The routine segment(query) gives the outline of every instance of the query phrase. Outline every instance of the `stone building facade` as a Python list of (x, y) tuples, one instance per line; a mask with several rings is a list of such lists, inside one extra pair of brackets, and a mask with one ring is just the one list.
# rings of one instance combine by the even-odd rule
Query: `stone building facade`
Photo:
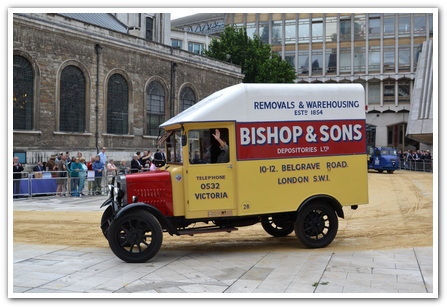
[(72, 19), (58, 14), (23, 14), (15, 13), (13, 19), (14, 90), (13, 97), (13, 151), (26, 157), (26, 164), (32, 164), (47, 160), (53, 153), (69, 151), (73, 157), (79, 151), (88, 158), (104, 145), (108, 150), (108, 156), (117, 160), (125, 159), (129, 161), (134, 151), (155, 150), (158, 133), (158, 125), (189, 106), (218, 90), (242, 82), (243, 77), (240, 67), (208, 58), (107, 28)]

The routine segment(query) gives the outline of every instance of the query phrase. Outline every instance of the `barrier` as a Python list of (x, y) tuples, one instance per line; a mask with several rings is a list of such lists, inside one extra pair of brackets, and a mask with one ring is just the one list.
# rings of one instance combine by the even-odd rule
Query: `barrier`
[(415, 171), (429, 172), (433, 172), (433, 164), (432, 160), (411, 160), (401, 159), (400, 162), (400, 169), (404, 170)]
[[(20, 197), (28, 197), (29, 191), (31, 190), (30, 188), (29, 173), (23, 172), (18, 173), (14, 172), (13, 175), (13, 195), (15, 198)], [(20, 178), (16, 177), (20, 176)]]
[[(87, 177), (74, 177), (60, 176), (61, 172), (57, 171), (51, 172), (28, 172), (14, 173), (14, 177), (20, 174), (21, 178), (13, 179), (13, 197), (16, 198), (21, 197), (50, 196), (70, 196), (74, 194), (72, 190), (74, 181), (77, 180), (77, 185), (82, 188), (78, 191), (86, 196), (88, 192)], [(101, 193), (103, 192), (103, 188), (101, 185)]]
[[(86, 177), (77, 177), (63, 176), (59, 177), (61, 172), (57, 171), (33, 172), (25, 172), (13, 173), (13, 178), (20, 175), (21, 178), (13, 179), (13, 198), (28, 198), (38, 196), (78, 196), (75, 194), (88, 195), (105, 195), (108, 190), (107, 185), (111, 182), (113, 177), (120, 174), (118, 170), (113, 172), (108, 171), (105, 176), (99, 177), (95, 177), (94, 171), (86, 171)], [(134, 169), (128, 169), (127, 174), (133, 171), (141, 172), (150, 171), (147, 169), (140, 170)], [(80, 186), (80, 189), (72, 192), (74, 185)]]

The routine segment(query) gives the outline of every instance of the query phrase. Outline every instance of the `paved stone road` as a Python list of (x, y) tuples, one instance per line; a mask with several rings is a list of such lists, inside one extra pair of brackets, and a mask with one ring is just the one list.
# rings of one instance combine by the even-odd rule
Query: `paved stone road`
[(142, 264), (130, 264), (122, 262), (106, 249), (93, 249), (56, 246), (33, 246), (25, 244), (14, 244), (13, 287), (14, 293), (69, 293), (73, 294), (92, 293), (275, 293), (299, 294), (304, 293), (419, 293), (424, 294), (433, 293), (432, 248), (420, 248), (384, 251), (371, 251), (343, 253), (301, 251), (297, 252), (233, 252), (229, 253), (213, 252), (160, 252), (152, 261)]
[[(11, 262), (9, 297), (38, 297), (43, 294), (60, 295), (64, 297), (84, 297), (89, 294), (95, 294), (99, 297), (111, 297), (111, 293), (118, 295), (137, 294), (149, 297), (184, 295), (202, 297), (207, 294), (222, 297), (241, 297), (295, 297), (332, 296), (351, 297), (357, 294), (369, 297), (390, 297), (386, 294), (395, 294), (391, 297), (437, 297), (437, 287), (433, 277), (433, 247), (425, 247), (391, 250), (376, 250), (357, 252), (332, 252), (330, 247), (322, 250), (267, 251), (224, 252), (218, 251), (179, 251), (161, 250), (151, 261), (141, 264), (131, 264), (122, 262), (107, 248), (81, 248), (62, 246), (49, 246), (22, 244), (11, 244), (13, 249)], [(45, 204), (47, 210), (82, 211), (103, 210), (91, 207), (91, 200), (69, 198), (63, 199), (50, 199), (22, 200), (14, 201), (14, 210), (38, 210)]]

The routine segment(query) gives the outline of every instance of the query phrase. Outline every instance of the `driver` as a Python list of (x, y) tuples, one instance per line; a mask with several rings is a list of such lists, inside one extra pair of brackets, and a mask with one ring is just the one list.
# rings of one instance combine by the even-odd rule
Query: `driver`
[(225, 163), (229, 162), (229, 149), (228, 145), (225, 141), (221, 139), (221, 134), (219, 130), (217, 129), (215, 129), (215, 134), (213, 134), (213, 136), (219, 144), (219, 147), (220, 151), (218, 155), (216, 163)]

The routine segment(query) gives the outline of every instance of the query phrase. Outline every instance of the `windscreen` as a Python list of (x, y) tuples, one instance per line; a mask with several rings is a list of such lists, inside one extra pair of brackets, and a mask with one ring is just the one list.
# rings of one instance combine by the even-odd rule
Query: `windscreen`
[(177, 129), (168, 131), (165, 139), (166, 149), (166, 157), (167, 163), (172, 164), (182, 164), (183, 162), (182, 154), (181, 137), (181, 131), (180, 129)]

